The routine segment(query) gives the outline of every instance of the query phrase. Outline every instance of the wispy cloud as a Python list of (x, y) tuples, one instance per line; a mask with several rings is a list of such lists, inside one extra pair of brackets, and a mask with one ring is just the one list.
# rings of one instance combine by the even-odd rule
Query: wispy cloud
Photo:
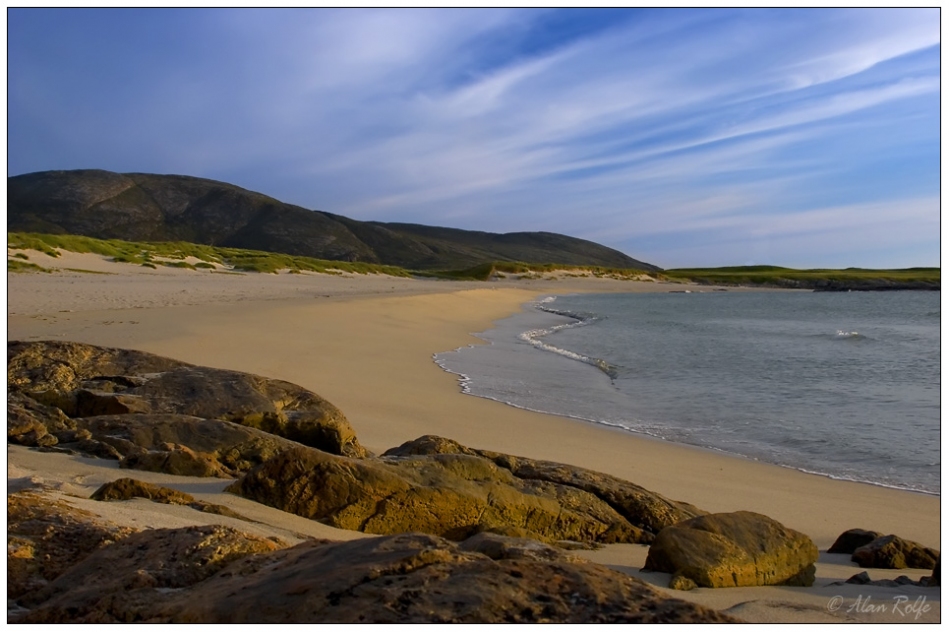
[[(851, 225), (852, 235), (892, 234), (894, 251), (920, 243), (920, 263), (934, 263), (939, 242), (925, 221), (901, 224), (907, 208), (938, 216), (938, 208), (914, 203), (938, 195), (939, 16), (937, 10), (632, 10), (618, 13), (517, 10), (379, 10), (252, 10), (151, 13), (80, 12), (63, 21), (55, 11), (10, 14), (10, 171), (80, 167), (187, 173), (230, 181), (291, 202), (366, 219), (443, 223), (484, 230), (552, 229), (602, 241), (643, 259), (642, 247), (664, 265), (676, 265), (675, 235), (694, 245), (703, 233), (719, 244), (724, 230), (754, 241), (769, 226), (771, 239), (814, 257), (815, 266), (827, 255), (820, 234), (836, 234), (835, 217), (851, 219), (860, 207), (875, 220)], [(710, 263), (734, 263), (734, 247), (706, 245), (689, 250), (707, 254)], [(166, 53), (168, 40), (182, 42), (177, 54)], [(651, 250), (649, 238), (666, 250)]]

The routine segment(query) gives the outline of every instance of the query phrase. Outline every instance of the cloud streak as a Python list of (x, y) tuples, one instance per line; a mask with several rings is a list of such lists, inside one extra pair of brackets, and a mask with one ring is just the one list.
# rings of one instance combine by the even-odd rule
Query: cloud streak
[[(829, 257), (820, 235), (840, 232), (831, 216), (848, 225), (855, 240), (878, 245), (877, 255), (863, 254), (859, 265), (904, 261), (911, 243), (921, 266), (938, 262), (938, 240), (927, 221), (901, 222), (909, 207), (938, 216), (938, 207), (917, 202), (938, 197), (939, 87), (938, 10), (655, 10), (651, 11), (421, 10), (216, 10), (167, 13), (145, 41), (121, 35), (149, 17), (139, 12), (79, 12), (66, 21), (59, 12), (10, 10), (10, 172), (79, 167), (186, 173), (228, 181), (298, 204), (367, 219), (445, 224), (481, 230), (554, 230), (600, 241), (666, 266), (699, 264), (673, 245), (677, 237), (708, 257), (706, 265), (742, 264), (746, 256), (721, 231), (753, 240), (765, 230), (816, 266)], [(163, 54), (157, 43), (177, 38), (183, 43), (177, 55)], [(853, 221), (872, 208), (872, 222)], [(808, 221), (824, 230), (795, 230)]]

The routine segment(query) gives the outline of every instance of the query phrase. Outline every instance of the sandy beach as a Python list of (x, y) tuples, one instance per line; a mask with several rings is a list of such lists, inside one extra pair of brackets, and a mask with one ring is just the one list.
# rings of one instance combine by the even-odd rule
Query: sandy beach
[[(648, 292), (682, 290), (677, 284), (586, 278), (507, 279), (491, 282), (455, 282), (374, 276), (299, 274), (234, 274), (166, 268), (156, 270), (109, 262), (96, 255), (66, 253), (55, 259), (30, 251), (30, 262), (63, 269), (57, 272), (8, 274), (8, 340), (65, 340), (141, 350), (200, 365), (237, 370), (290, 381), (318, 393), (342, 409), (364, 446), (377, 453), (428, 433), (448, 437), (468, 446), (571, 464), (616, 475), (673, 499), (689, 502), (711, 512), (747, 510), (763, 513), (811, 537), (822, 552), (814, 587), (699, 589), (674, 594), (754, 622), (802, 621), (939, 622), (939, 588), (828, 586), (860, 571), (848, 556), (824, 553), (840, 532), (853, 528), (871, 529), (940, 548), (940, 497), (835, 480), (549, 415), (538, 414), (462, 394), (456, 378), (433, 363), (432, 354), (482, 342), (470, 334), (485, 330), (538, 296), (579, 292)], [(142, 501), (109, 504), (86, 500), (100, 483), (125, 475), (113, 462), (39, 453), (15, 445), (8, 448), (8, 490), (42, 484), (71, 503), (119, 522), (176, 527), (191, 520), (226, 521), (230, 519)], [(255, 519), (258, 532), (290, 539), (309, 537), (344, 539), (367, 536), (326, 527), (221, 492), (227, 483), (143, 473), (141, 477), (229, 507)], [(665, 591), (668, 575), (640, 572), (648, 547), (637, 545), (610, 545), (581, 555), (638, 577)], [(928, 576), (928, 571), (869, 570), (872, 579)], [(903, 595), (931, 606), (918, 614), (899, 607)], [(868, 612), (855, 605), (868, 596), (887, 609)]]

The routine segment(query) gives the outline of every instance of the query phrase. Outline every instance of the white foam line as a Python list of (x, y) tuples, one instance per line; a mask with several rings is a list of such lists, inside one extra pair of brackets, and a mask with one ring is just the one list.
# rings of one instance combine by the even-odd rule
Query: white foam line
[(545, 343), (539, 339), (562, 330), (589, 325), (600, 320), (596, 317), (585, 317), (570, 312), (553, 309), (545, 306), (556, 301), (557, 296), (548, 296), (536, 302), (533, 306), (538, 310), (572, 319), (576, 322), (567, 323), (544, 329), (532, 329), (519, 334), (518, 338), (541, 350), (548, 351), (595, 367), (604, 372), (612, 379), (616, 376), (616, 370), (606, 361), (598, 358), (594, 358)]

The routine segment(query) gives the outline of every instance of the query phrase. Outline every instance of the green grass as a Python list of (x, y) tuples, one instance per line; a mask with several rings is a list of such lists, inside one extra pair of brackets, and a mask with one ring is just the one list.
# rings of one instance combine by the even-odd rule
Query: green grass
[(655, 276), (654, 274), (641, 270), (633, 269), (609, 268), (594, 266), (575, 266), (559, 264), (531, 264), (519, 262), (492, 262), (478, 265), (470, 268), (458, 270), (429, 271), (417, 273), (423, 276), (428, 276), (438, 278), (460, 280), (476, 280), (485, 281), (496, 276), (502, 278), (511, 275), (520, 275), (537, 278), (543, 278), (547, 275), (558, 272), (564, 272), (566, 277), (578, 277), (590, 275), (599, 278), (609, 278), (625, 280), (634, 279), (644, 275)]
[(885, 269), (881, 270), (855, 268), (839, 269), (813, 269), (801, 270), (771, 266), (747, 266), (740, 267), (674, 269), (664, 271), (663, 275), (671, 280), (680, 279), (706, 284), (775, 286), (786, 287), (813, 287), (820, 284), (833, 283), (852, 284), (856, 285), (876, 282), (933, 285), (938, 286), (940, 282), (940, 268)]
[(167, 267), (182, 268), (194, 270), (196, 269), (196, 266), (184, 261), (174, 261), (172, 262), (162, 261), (161, 264)]
[[(101, 240), (83, 236), (28, 233), (8, 233), (8, 249), (34, 249), (55, 257), (59, 256), (59, 250), (81, 253), (94, 253), (109, 257), (116, 262), (131, 263), (154, 268), (156, 264), (193, 270), (198, 267), (212, 269), (219, 265), (229, 266), (239, 272), (277, 273), (283, 270), (294, 272), (308, 271), (331, 274), (347, 272), (358, 274), (382, 274), (404, 277), (412, 276), (411, 272), (400, 267), (356, 262), (328, 261), (314, 258), (251, 250), (208, 246), (186, 242), (128, 242), (120, 240)], [(200, 261), (194, 265), (183, 260), (192, 256)], [(176, 261), (162, 261), (155, 258), (172, 259)]]
[(65, 268), (66, 270), (79, 273), (92, 274), (107, 275), (111, 275), (115, 273), (110, 272), (100, 271), (96, 271), (84, 269), (74, 268)]
[(22, 260), (8, 258), (8, 272), (20, 273), (29, 272), (44, 272), (49, 273), (53, 271), (51, 270), (32, 263), (21, 261)]

